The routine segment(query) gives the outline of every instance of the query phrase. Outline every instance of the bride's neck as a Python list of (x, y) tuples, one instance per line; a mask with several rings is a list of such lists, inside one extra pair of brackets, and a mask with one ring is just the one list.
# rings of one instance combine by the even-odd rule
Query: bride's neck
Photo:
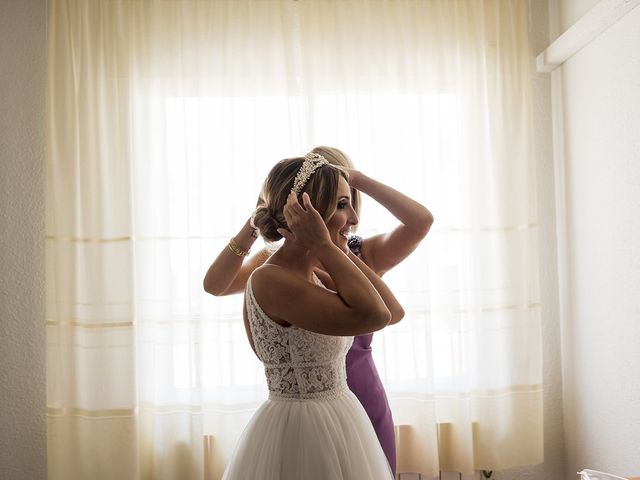
[(291, 271), (300, 276), (309, 279), (314, 269), (321, 264), (316, 257), (311, 254), (308, 250), (297, 245), (292, 244), (285, 241), (285, 242), (272, 256), (268, 262), (276, 264)]

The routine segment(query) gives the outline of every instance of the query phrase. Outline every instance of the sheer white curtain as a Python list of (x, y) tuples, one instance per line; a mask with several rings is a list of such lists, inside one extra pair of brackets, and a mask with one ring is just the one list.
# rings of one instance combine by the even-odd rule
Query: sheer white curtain
[[(389, 395), (398, 429), (398, 470), (436, 475), (439, 470), (499, 469), (542, 461), (542, 408), (536, 232), (526, 0), (339, 1), (325, 0), (280, 1), (50, 0), (47, 207), (48, 446), (50, 478), (203, 478), (202, 435), (213, 435), (213, 477), (218, 478), (241, 430), (266, 394), (261, 366), (247, 344), (241, 319), (241, 297), (213, 298), (202, 291), (202, 278), (210, 262), (251, 213), (261, 182), (273, 163), (322, 143), (346, 150), (360, 170), (403, 191), (430, 207), (437, 222), (421, 248), (385, 277), (405, 306), (406, 319), (374, 338), (374, 355)], [(396, 221), (372, 200), (365, 199), (358, 233), (365, 236), (392, 229)]]

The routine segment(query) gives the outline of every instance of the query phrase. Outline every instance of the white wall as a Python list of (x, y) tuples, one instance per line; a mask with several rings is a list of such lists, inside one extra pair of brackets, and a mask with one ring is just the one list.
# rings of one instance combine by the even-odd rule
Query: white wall
[(0, 234), (1, 238), (0, 271), (0, 479), (35, 480), (46, 478), (45, 397), (44, 255), (44, 181), (45, 45), (46, 0), (1, 0), (0, 5)]
[[(564, 128), (566, 183), (568, 270), (567, 318), (563, 321), (564, 407), (566, 460), (566, 478), (574, 478), (577, 470), (588, 467), (622, 475), (640, 475), (640, 6), (633, 11), (571, 58), (561, 67)], [(560, 10), (563, 31), (595, 4), (594, 0), (563, 0)]]

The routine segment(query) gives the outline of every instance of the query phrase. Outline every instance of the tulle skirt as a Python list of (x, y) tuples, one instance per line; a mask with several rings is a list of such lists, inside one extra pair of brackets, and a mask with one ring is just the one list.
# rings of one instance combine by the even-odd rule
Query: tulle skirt
[(255, 413), (242, 435), (223, 477), (224, 480), (388, 480), (394, 477), (369, 419), (361, 404), (352, 392), (347, 390), (334, 398), (295, 400), (268, 399)]

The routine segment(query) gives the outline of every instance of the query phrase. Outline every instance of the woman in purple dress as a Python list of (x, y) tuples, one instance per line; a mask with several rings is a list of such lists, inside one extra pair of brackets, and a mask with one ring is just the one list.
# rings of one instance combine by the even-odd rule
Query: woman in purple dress
[[(321, 155), (331, 163), (339, 166), (347, 171), (352, 192), (353, 208), (359, 213), (360, 201), (359, 192), (365, 193), (383, 206), (398, 219), (399, 225), (390, 232), (365, 238), (351, 235), (348, 244), (352, 252), (357, 256), (373, 271), (380, 276), (405, 259), (419, 244), (427, 234), (433, 222), (433, 217), (427, 208), (398, 191), (355, 170), (350, 159), (340, 150), (329, 147), (316, 147), (311, 151)], [(386, 395), (372, 357), (371, 345), (373, 333), (355, 337), (353, 344), (346, 357), (347, 380), (349, 387), (361, 402), (372, 423), (392, 470), (396, 472), (396, 458), (393, 420)], [(249, 250), (258, 236), (249, 219), (218, 256), (209, 268), (203, 282), (205, 291), (216, 296), (230, 295), (243, 292), (250, 274), (270, 257), (274, 249), (266, 248), (248, 258)], [(322, 270), (315, 270), (317, 276), (327, 288), (335, 290), (334, 284), (330, 276)], [(342, 232), (346, 237), (353, 232)]]

